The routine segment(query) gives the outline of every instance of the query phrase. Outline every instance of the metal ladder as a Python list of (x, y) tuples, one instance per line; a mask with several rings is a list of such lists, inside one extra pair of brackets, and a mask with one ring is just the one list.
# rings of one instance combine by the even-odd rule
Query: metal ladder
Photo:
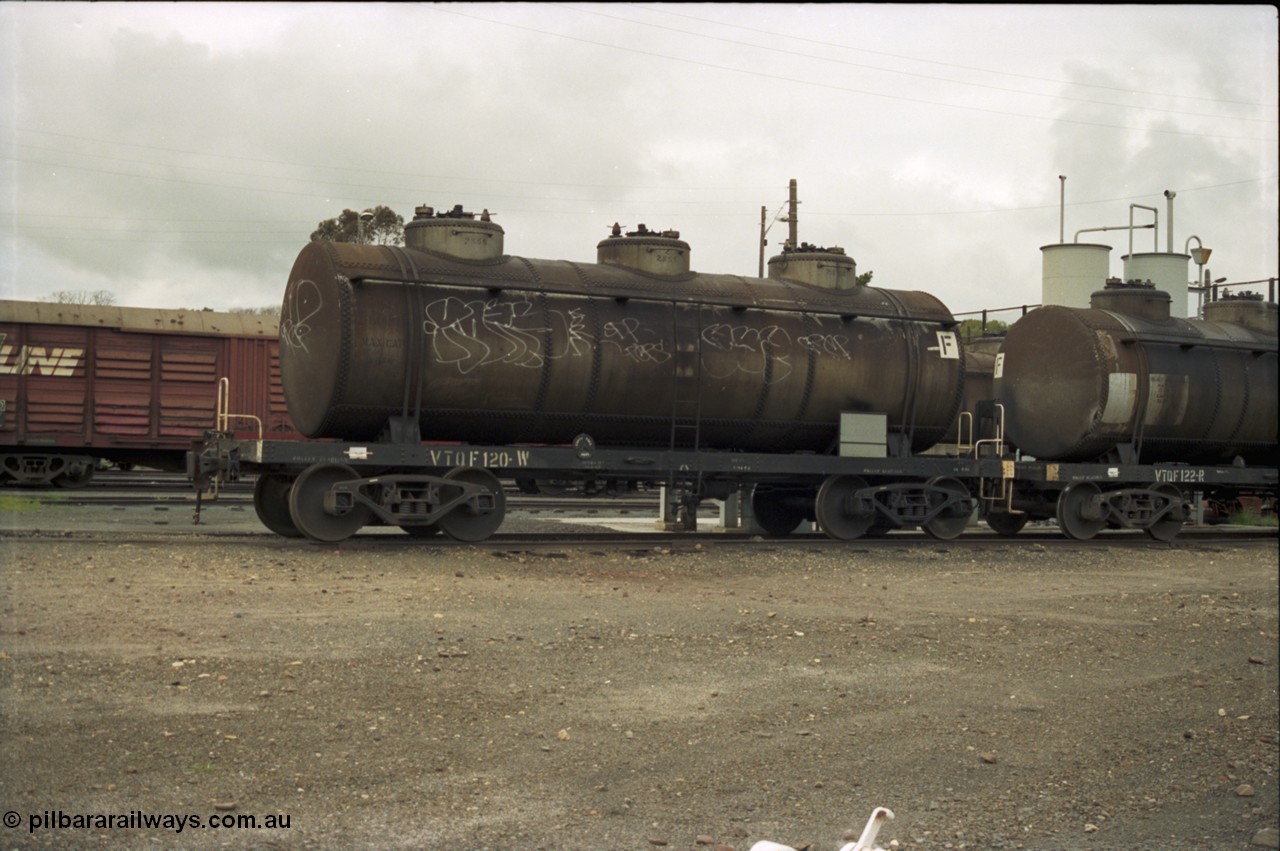
[[(671, 428), (669, 445), (671, 465), (668, 471), (667, 491), (669, 495), (676, 493), (677, 482), (691, 481), (693, 500), (682, 499), (679, 509), (681, 521), (687, 530), (696, 526), (697, 493), (701, 490), (702, 471), (699, 450), (701, 446), (701, 364), (700, 343), (701, 329), (698, 305), (675, 303), (673, 313), (673, 382)], [(676, 469), (675, 454), (678, 450), (693, 450), (694, 465), (692, 469)]]

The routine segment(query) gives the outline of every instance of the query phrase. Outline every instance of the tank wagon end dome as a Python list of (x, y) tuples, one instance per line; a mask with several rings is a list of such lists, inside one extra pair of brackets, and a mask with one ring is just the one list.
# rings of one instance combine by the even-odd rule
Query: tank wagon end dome
[(1237, 294), (1229, 294), (1216, 301), (1205, 304), (1203, 308), (1205, 321), (1234, 323), (1275, 337), (1278, 331), (1278, 305), (1274, 302), (1266, 301), (1260, 293), (1245, 292)]
[(504, 248), (504, 229), (492, 220), (490, 210), (484, 209), (477, 220), (476, 213), (466, 212), (460, 203), (450, 210), (438, 212), (429, 206), (417, 206), (413, 220), (405, 225), (405, 247), (421, 250), (459, 260), (475, 262), (497, 262), (502, 260)]
[(799, 247), (786, 247), (781, 254), (770, 258), (768, 262), (768, 277), (788, 280), (831, 290), (848, 290), (857, 287), (856, 262), (847, 255), (844, 248), (838, 246), (824, 247), (802, 243)]
[(691, 271), (690, 255), (692, 247), (680, 238), (679, 230), (651, 231), (642, 222), (635, 231), (623, 233), (623, 225), (615, 223), (611, 227), (611, 235), (597, 244), (597, 262), (602, 265), (616, 266), (644, 274), (668, 278), (687, 277)]
[(1122, 281), (1117, 278), (1111, 278), (1106, 281), (1105, 288), (1092, 293), (1090, 303), (1091, 309), (1111, 311), (1158, 322), (1168, 321), (1171, 317), (1171, 296), (1166, 292), (1156, 288), (1151, 281)]

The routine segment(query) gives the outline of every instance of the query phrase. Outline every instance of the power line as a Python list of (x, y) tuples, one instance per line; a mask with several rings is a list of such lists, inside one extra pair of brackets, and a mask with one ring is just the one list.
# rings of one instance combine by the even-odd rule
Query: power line
[(535, 33), (565, 40), (686, 64), (777, 81), (903, 102), (1011, 117), (1111, 129), (1203, 138), (1245, 141), (1275, 142), (1275, 139), (1196, 132), (1156, 127), (1146, 128), (1069, 118), (1039, 116), (990, 108), (948, 103), (920, 98), (889, 94), (833, 84), (795, 78), (664, 54), (632, 47), (610, 44), (576, 36), (553, 32), (510, 22), (493, 20), (438, 6), (431, 6), (432, 10), (491, 24)]
[[(836, 217), (869, 217), (944, 216), (1036, 211), (1041, 210), (1058, 209), (1060, 205), (1055, 203), (1029, 206), (967, 210), (915, 212), (845, 213), (839, 212), (824, 212), (813, 210), (806, 211), (806, 215)], [(1179, 194), (1258, 183), (1277, 179), (1272, 176), (1209, 185), (1175, 189), (1171, 190)], [(1086, 201), (1066, 202), (1065, 207), (1079, 207), (1161, 197), (1159, 193), (1144, 193), (1144, 194)]]
[[(948, 216), (1024, 212), (1058, 209), (1059, 203), (1038, 205), (962, 210), (908, 211), (902, 212), (808, 211), (806, 215), (814, 216), (859, 218)], [(223, 219), (174, 219), (168, 218), (118, 217), (111, 215), (113, 221), (170, 223), (179, 222), (249, 224), (251, 220)], [(1178, 188), (1171, 190), (1181, 194), (1238, 186), (1277, 180), (1275, 175), (1207, 185)], [(674, 212), (646, 211), (642, 215), (665, 216), (739, 218), (751, 215), (750, 211), (710, 212), (701, 213), (686, 211)], [(1067, 207), (1079, 207), (1155, 198), (1160, 194), (1155, 192), (1126, 196), (1067, 202)], [(568, 215), (593, 215), (596, 210), (562, 210), (507, 208), (504, 214)], [(47, 217), (63, 219), (84, 218), (100, 220), (109, 216), (84, 214), (32, 213), (0, 214), (18, 219), (29, 217)], [(155, 231), (161, 233), (222, 235), (276, 233), (291, 233), (297, 231), (267, 231), (254, 229), (246, 231)], [(309, 220), (258, 220), (258, 223), (281, 225), (297, 223), (306, 228), (312, 227)], [(58, 228), (56, 225), (20, 225), (15, 221), (14, 226), (25, 230)], [(77, 232), (118, 232), (118, 228), (104, 227), (100, 228), (77, 228)], [(642, 206), (647, 202), (631, 199), (628, 204)]]
[(1204, 101), (1271, 109), (1277, 109), (1277, 104), (1155, 92), (1122, 87), (1050, 78), (926, 59), (786, 34), (688, 15), (665, 9), (637, 4), (627, 4), (636, 8), (667, 15), (774, 37), (779, 37), (812, 44), (937, 66), (1057, 84), (1100, 89), (1138, 95)]
[[(89, 137), (58, 132), (19, 127), (13, 127), (18, 132), (41, 134), (97, 144), (110, 144), (157, 151), (257, 163), (274, 166), (287, 166), (301, 168), (321, 169), (430, 180), (452, 180), (535, 186), (549, 186), (567, 188), (639, 190), (670, 187), (650, 187), (620, 184), (582, 183), (571, 183), (547, 181), (511, 180), (486, 176), (456, 175), (439, 175), (424, 173), (407, 173), (391, 170), (309, 163), (303, 163), (158, 146)], [(685, 186), (679, 188), (690, 191), (723, 189), (726, 187), (703, 187)], [(110, 158), (105, 155), (47, 149), (59, 152)], [(761, 186), (733, 187), (762, 190), (777, 188)], [(249, 174), (248, 176), (259, 177), (276, 175)], [(126, 158), (125, 162), (143, 162)], [(40, 147), (31, 145), (23, 145), (29, 147)]]
[[(589, 9), (552, 4), (562, 8), (624, 22), (721, 42), (732, 45), (752, 48), (815, 61), (825, 62), (962, 86), (966, 86), (1032, 97), (1071, 101), (1129, 110), (1139, 110), (1219, 120), (1233, 120), (1272, 124), (1279, 123), (1276, 118), (1255, 118), (1243, 116), (1230, 116), (1174, 110), (1151, 106), (1123, 104), (1059, 94), (1048, 94), (936, 76), (831, 58), (764, 45), (760, 45), (639, 21)], [(831, 47), (842, 47), (835, 44), (809, 39), (798, 39), (805, 42)], [(706, 19), (683, 16), (708, 23), (717, 23)], [(726, 25), (754, 32), (760, 31), (734, 25)]]

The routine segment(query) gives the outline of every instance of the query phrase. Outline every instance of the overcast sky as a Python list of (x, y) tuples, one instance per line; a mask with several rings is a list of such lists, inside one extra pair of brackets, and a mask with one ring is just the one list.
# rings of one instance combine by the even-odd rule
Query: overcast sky
[[(1278, 275), (1277, 15), (1275, 6), (820, 5), (135, 3), (2, 2), (0, 6), (0, 175), (0, 297), (40, 300), (57, 290), (111, 290), (123, 305), (225, 309), (279, 304), (293, 259), (321, 219), (383, 203), (410, 219), (416, 204), (494, 210), (510, 254), (591, 262), (611, 223), (681, 231), (697, 271), (756, 275), (762, 206), (771, 220), (786, 201), (789, 178), (799, 180), (801, 241), (846, 249), (879, 286), (931, 291), (956, 313), (1039, 301), (1042, 245), (1059, 241), (1059, 175), (1066, 175), (1066, 241), (1082, 228), (1127, 224), (1132, 203), (1159, 207), (1159, 251), (1167, 251), (1165, 190), (1176, 191), (1174, 249), (1194, 234), (1213, 250), (1212, 274), (1239, 282)], [(1083, 235), (1112, 246), (1112, 274), (1120, 275), (1127, 232)], [(1139, 252), (1157, 247), (1151, 229), (1134, 235)], [(787, 225), (769, 231), (768, 255), (780, 249)]]

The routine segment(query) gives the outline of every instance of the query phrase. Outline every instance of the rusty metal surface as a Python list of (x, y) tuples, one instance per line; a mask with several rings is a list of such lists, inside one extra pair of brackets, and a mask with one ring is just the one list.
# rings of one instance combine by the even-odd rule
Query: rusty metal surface
[[(0, 301), (0, 398), (5, 404), (0, 426), (0, 448), (14, 456), (62, 451), (124, 463), (138, 463), (180, 471), (192, 441), (214, 426), (219, 379), (229, 377), (228, 411), (258, 417), (269, 435), (298, 437), (287, 416), (279, 380), (277, 324), (275, 318), (200, 311), (177, 311)], [(237, 420), (236, 426), (256, 435), (256, 426)]]
[(1044, 307), (1029, 314), (1010, 328), (1002, 349), (1002, 375), (995, 380), (996, 394), (1006, 407), (1008, 439), (1025, 453), (1044, 459), (1085, 460), (1102, 457), (1119, 444), (1133, 442), (1139, 445), (1143, 462), (1167, 460), (1202, 463), (1241, 457), (1251, 463), (1275, 464), (1277, 436), (1277, 335), (1231, 323), (1178, 319), (1152, 319), (1105, 310)]
[(302, 249), (290, 276), (281, 317), (281, 368), (291, 416), (304, 435), (354, 440), (373, 439), (389, 419), (421, 404), (420, 429), (425, 440), (563, 443), (584, 432), (603, 443), (666, 444), (673, 419), (700, 419), (699, 444), (718, 448), (825, 451), (835, 442), (841, 410), (887, 412), (891, 429), (909, 432), (916, 449), (934, 444), (950, 426), (961, 401), (963, 356), (940, 336), (955, 324), (949, 311), (929, 293), (863, 288), (833, 292), (781, 280), (719, 275), (650, 276), (613, 266), (508, 257), (473, 264), (414, 249), (315, 242)]
[(278, 331), (277, 319), (272, 316), (200, 310), (170, 309), (65, 304), (14, 300), (0, 300), (0, 322), (89, 327), (152, 333), (211, 335), (216, 336), (276, 338)]

